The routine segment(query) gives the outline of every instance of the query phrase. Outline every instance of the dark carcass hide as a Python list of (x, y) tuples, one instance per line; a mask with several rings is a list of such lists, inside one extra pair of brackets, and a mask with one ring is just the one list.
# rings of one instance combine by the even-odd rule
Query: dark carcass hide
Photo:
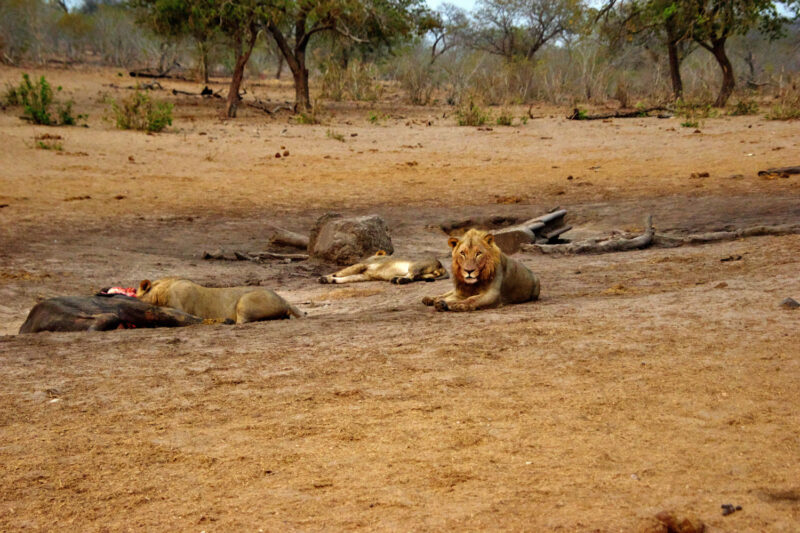
[(179, 327), (202, 323), (202, 319), (172, 308), (153, 306), (130, 296), (117, 295), (71, 296), (51, 298), (35, 305), (20, 329), (20, 333), (33, 333), (43, 331), (99, 331), (128, 328)]

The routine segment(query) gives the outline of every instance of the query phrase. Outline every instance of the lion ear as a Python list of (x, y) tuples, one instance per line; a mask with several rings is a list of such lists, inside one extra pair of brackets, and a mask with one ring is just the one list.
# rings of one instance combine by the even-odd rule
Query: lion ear
[(150, 281), (151, 280), (144, 280), (140, 283), (139, 290), (143, 293), (145, 293), (151, 289), (152, 285)]
[(494, 242), (494, 238), (493, 234), (489, 233), (488, 232), (484, 238), (485, 242), (489, 245), (492, 245)]
[(459, 239), (455, 237), (452, 237), (448, 239), (448, 243), (451, 248), (455, 249), (459, 242)]
[(378, 250), (375, 254), (375, 256), (386, 256), (387, 254), (388, 253), (384, 250)]

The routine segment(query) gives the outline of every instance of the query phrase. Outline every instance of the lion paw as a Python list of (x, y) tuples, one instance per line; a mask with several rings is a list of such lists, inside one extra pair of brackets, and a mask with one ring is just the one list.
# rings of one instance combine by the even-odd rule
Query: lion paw
[(441, 312), (450, 310), (450, 307), (445, 300), (437, 300), (434, 302), (434, 306), (436, 310)]
[(411, 283), (412, 280), (408, 278), (399, 276), (391, 279), (391, 283), (400, 285), (405, 284)]
[(431, 306), (434, 304), (435, 300), (433, 297), (427, 296), (422, 298), (422, 303), (427, 306)]
[(330, 283), (330, 281), (326, 276), (322, 276), (317, 280), (322, 284), (326, 284)]

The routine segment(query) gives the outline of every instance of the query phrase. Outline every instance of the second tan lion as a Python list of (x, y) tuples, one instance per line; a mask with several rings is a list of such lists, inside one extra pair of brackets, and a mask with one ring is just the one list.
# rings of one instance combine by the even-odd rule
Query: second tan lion
[(448, 278), (448, 273), (440, 262), (434, 258), (427, 259), (422, 261), (409, 261), (388, 256), (385, 251), (380, 250), (373, 256), (361, 262), (329, 275), (320, 277), (318, 282), (336, 284), (366, 281), (389, 281), (395, 284), (405, 284), (417, 281), (433, 281)]
[(454, 281), (454, 289), (444, 294), (434, 297), (425, 297), (422, 302), (426, 305), (433, 305), (439, 311), (470, 311), (503, 305), (537, 300), (540, 292), (540, 283), (536, 275), (521, 263), (505, 255), (496, 245), (492, 234), (472, 228), (460, 238), (450, 238), (448, 242), (452, 249), (452, 269)]
[(293, 316), (299, 318), (303, 316), (302, 312), (271, 290), (259, 287), (242, 287), (212, 288), (204, 287), (186, 279), (165, 278), (151, 282), (147, 280), (142, 281), (136, 293), (137, 298), (151, 304), (175, 308), (196, 316), (208, 319), (231, 321), (238, 324), (256, 321), (289, 318)]

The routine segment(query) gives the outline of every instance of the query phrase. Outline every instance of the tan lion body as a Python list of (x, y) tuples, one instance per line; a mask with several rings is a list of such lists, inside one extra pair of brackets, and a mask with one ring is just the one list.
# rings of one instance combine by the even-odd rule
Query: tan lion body
[(396, 284), (404, 284), (416, 281), (432, 281), (448, 277), (447, 271), (439, 261), (434, 258), (418, 261), (410, 261), (387, 256), (384, 251), (380, 251), (373, 256), (361, 262), (338, 271), (332, 274), (319, 278), (320, 283), (331, 283), (336, 284), (366, 281), (389, 281)]
[(171, 307), (199, 317), (218, 320), (231, 320), (238, 324), (255, 321), (288, 318), (294, 316), (300, 318), (303, 314), (272, 290), (258, 287), (242, 287), (212, 288), (204, 287), (188, 280), (175, 278), (165, 278), (151, 282), (147, 280), (142, 281), (136, 295), (141, 300), (155, 305)]
[(451, 238), (448, 242), (452, 248), (454, 289), (442, 295), (423, 299), (424, 305), (433, 305), (438, 311), (469, 311), (537, 300), (540, 292), (540, 281), (526, 266), (502, 253), (495, 243), (492, 235), (487, 232), (471, 229), (459, 239)]

